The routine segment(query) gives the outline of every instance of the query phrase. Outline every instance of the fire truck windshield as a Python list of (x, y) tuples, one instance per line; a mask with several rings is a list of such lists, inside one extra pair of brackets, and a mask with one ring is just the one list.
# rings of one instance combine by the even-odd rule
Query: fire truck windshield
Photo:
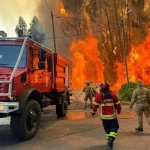
[[(20, 51), (22, 46), (20, 45), (0, 45), (0, 67), (9, 67), (13, 68), (15, 65), (17, 61)], [(26, 65), (26, 46), (23, 53), (23, 54), (18, 67), (20, 68), (24, 68)]]

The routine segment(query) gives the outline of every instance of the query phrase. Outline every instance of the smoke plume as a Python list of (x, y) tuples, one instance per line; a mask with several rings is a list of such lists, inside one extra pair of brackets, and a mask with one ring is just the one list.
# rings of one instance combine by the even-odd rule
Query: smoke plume
[(30, 22), (34, 15), (35, 14), (36, 14), (38, 9), (37, 9), (40, 4), (41, 0), (36, 0), (36, 4), (35, 1), (27, 0), (10, 0), (6, 0), (3, 2), (1, 2), (0, 9), (0, 30), (4, 30), (8, 35), (8, 37), (14, 37), (16, 36), (15, 32), (15, 28), (18, 22), (19, 16), (22, 16), (24, 18), (28, 25), (29, 25)]
[(62, 31), (61, 30), (61, 22), (62, 22), (61, 18), (57, 18), (58, 15), (59, 17), (59, 0), (46, 0), (47, 3), (49, 7), (49, 10), (45, 2), (45, 0), (12, 0), (6, 0), (0, 4), (0, 30), (4, 30), (7, 33), (8, 37), (16, 37), (15, 29), (18, 22), (19, 16), (22, 16), (26, 22), (29, 29), (29, 27), (30, 23), (34, 15), (37, 16), (42, 25), (45, 30), (47, 34), (47, 35), (44, 40), (43, 38), (44, 45), (54, 51), (53, 36), (52, 23), (51, 16), (51, 12), (49, 11), (53, 11), (54, 16), (55, 32), (56, 36), (56, 44), (57, 52), (61, 53), (70, 57), (71, 54), (69, 53), (70, 41), (69, 39), (65, 37), (63, 38), (57, 38), (58, 37), (63, 37), (64, 35)]

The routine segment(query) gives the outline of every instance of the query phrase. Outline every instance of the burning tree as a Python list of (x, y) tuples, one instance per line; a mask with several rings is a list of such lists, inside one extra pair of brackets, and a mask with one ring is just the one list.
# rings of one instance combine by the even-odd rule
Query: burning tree
[(23, 37), (27, 36), (27, 25), (24, 19), (22, 19), (24, 18), (20, 16), (18, 21), (18, 25), (17, 25), (15, 30), (17, 37), (20, 37), (19, 32), (20, 31), (22, 31), (22, 37)]
[(43, 41), (46, 35), (46, 33), (38, 18), (35, 16), (34, 16), (30, 24), (30, 27), (28, 31), (28, 35), (32, 35), (32, 39), (36, 41), (37, 41), (37, 42), (42, 44)]
[[(126, 42), (127, 52), (127, 56), (131, 57), (131, 53), (136, 53), (136, 51), (132, 52), (132, 47), (136, 46), (143, 42), (148, 35), (149, 22), (150, 18), (149, 11), (149, 1), (141, 0), (71, 0), (73, 1), (62, 0), (65, 9), (68, 15), (63, 19), (63, 24), (65, 24), (63, 28), (67, 36), (76, 31), (77, 31), (77, 35), (85, 34), (82, 38), (78, 36), (75, 38), (73, 36), (73, 40), (77, 38), (85, 41), (90, 33), (94, 35), (93, 37), (97, 38), (98, 42), (97, 46), (100, 53), (99, 58), (103, 61), (104, 65), (104, 70), (102, 73), (104, 74), (104, 78), (110, 82), (113, 86), (118, 81), (120, 84), (126, 82), (124, 65), (123, 60), (124, 62), (124, 50), (123, 45), (124, 41)], [(120, 24), (122, 19), (123, 21), (124, 19), (125, 39), (122, 38), (122, 32)], [(133, 80), (133, 75), (129, 75), (131, 81), (135, 81), (135, 75)], [(133, 64), (132, 63), (128, 65), (130, 68)], [(124, 68), (123, 69), (119, 71), (120, 68)], [(79, 22), (80, 26), (76, 23)], [(83, 22), (87, 25), (82, 24)], [(82, 54), (83, 56), (86, 54)], [(77, 18), (73, 19), (70, 18)], [(72, 22), (75, 21), (75, 23)], [(97, 49), (94, 50), (97, 51)]]
[(132, 42), (135, 45), (137, 45), (145, 40), (146, 37), (148, 33), (147, 31), (150, 19), (149, 11), (149, 7), (147, 7), (149, 4), (149, 2), (145, 0), (132, 0), (131, 2), (131, 6), (132, 14), (130, 19), (129, 17), (129, 23), (131, 30), (132, 35), (131, 37), (131, 41), (128, 42)]
[(89, 30), (88, 27), (87, 18), (85, 16), (84, 10), (85, 11), (84, 5), (84, 1), (82, 0), (61, 0), (63, 1), (63, 5), (61, 2), (61, 14), (62, 14), (61, 16), (63, 20), (62, 25), (62, 30), (66, 36), (74, 35), (78, 35), (73, 37), (79, 39), (84, 39), (87, 37), (83, 34), (82, 33)]

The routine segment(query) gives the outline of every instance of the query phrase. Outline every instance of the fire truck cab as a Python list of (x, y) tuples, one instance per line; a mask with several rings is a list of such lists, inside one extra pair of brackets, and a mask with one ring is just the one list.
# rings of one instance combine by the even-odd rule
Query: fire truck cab
[(53, 53), (52, 51), (29, 38), (0, 38), (0, 118), (10, 116), (11, 118), (10, 124), (11, 130), (13, 135), (18, 138), (24, 140), (30, 139), (34, 137), (39, 127), (40, 119), (43, 108), (52, 105), (56, 105), (56, 111), (57, 117), (62, 117), (66, 116), (67, 112), (68, 105), (70, 104), (71, 86), (72, 63), (68, 59), (61, 55), (57, 53)]

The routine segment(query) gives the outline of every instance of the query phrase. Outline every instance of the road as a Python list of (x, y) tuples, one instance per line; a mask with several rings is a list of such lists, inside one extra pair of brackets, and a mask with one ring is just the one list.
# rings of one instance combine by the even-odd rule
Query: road
[[(4, 119), (0, 119), (0, 150), (108, 150), (106, 143), (105, 135), (100, 118), (99, 117), (99, 111), (94, 118), (90, 114), (90, 109), (84, 110), (83, 107), (82, 100), (79, 100), (78, 109), (73, 109), (74, 107), (72, 105), (68, 111), (67, 117), (59, 119), (56, 118), (54, 107), (51, 107), (45, 110), (45, 114), (42, 115), (40, 127), (39, 131), (36, 136), (36, 137), (28, 141), (23, 142), (19, 141), (13, 137), (10, 131), (9, 124), (10, 118)], [(150, 134), (150, 127), (144, 118), (144, 133), (138, 133), (134, 131), (134, 128), (137, 127), (137, 118), (133, 109), (132, 113), (129, 112), (128, 105), (122, 105), (123, 109), (122, 113), (119, 117), (120, 129), (116, 140), (114, 146), (114, 150), (149, 150), (150, 144), (149, 140)], [(83, 95), (79, 98), (83, 100)]]

